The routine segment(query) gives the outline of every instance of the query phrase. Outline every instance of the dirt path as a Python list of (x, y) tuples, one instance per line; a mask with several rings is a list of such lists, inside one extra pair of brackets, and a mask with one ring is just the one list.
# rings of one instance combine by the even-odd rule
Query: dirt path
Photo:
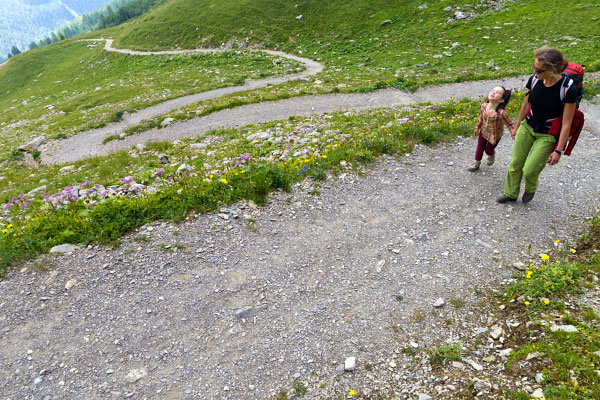
[[(587, 124), (573, 155), (542, 172), (538, 194), (530, 204), (497, 205), (493, 200), (500, 194), (513, 143), (507, 136), (499, 143), (496, 163), (472, 174), (466, 171), (475, 150), (475, 138), (462, 139), (440, 147), (417, 146), (413, 154), (398, 159), (384, 158), (362, 178), (352, 169), (317, 188), (307, 180), (289, 193), (275, 192), (266, 208), (243, 203), (209, 214), (194, 216), (179, 224), (156, 222), (126, 237), (118, 248), (91, 247), (66, 255), (47, 255), (0, 281), (0, 398), (270, 399), (295, 380), (308, 387), (307, 399), (331, 399), (355, 389), (363, 393), (378, 389), (395, 392), (401, 399), (457, 399), (452, 379), (460, 369), (449, 369), (450, 380), (435, 377), (425, 359), (429, 346), (473, 340), (494, 316), (480, 313), (481, 292), (502, 287), (513, 272), (513, 263), (539, 261), (541, 253), (552, 253), (557, 238), (563, 246), (586, 227), (588, 217), (599, 214), (600, 113), (597, 105), (584, 104)], [(494, 82), (474, 82), (422, 90), (411, 96), (395, 91), (384, 91), (361, 96), (333, 96), (293, 99), (272, 105), (256, 105), (214, 114), (214, 121), (244, 121), (257, 113), (259, 119), (300, 112), (299, 103), (307, 113), (344, 107), (369, 107), (484, 94)], [(504, 349), (498, 341), (490, 347), (483, 336), (478, 360), (481, 371), (469, 368), (467, 382), (485, 374), (500, 377), (504, 362), (486, 363), (481, 358)], [(192, 134), (206, 124), (198, 119), (163, 130), (159, 134)], [(358, 358), (356, 371), (336, 376), (336, 368), (351, 356)], [(465, 301), (464, 308), (450, 305), (451, 298)], [(433, 305), (439, 297), (447, 303), (438, 309)], [(478, 398), (498, 398), (493, 393)]]

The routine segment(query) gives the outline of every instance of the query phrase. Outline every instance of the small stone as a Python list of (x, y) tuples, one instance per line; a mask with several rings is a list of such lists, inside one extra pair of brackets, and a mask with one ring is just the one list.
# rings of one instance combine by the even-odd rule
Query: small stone
[(432, 398), (431, 396), (423, 393), (418, 393), (418, 400), (431, 400)]
[(344, 365), (345, 372), (346, 371), (352, 371), (355, 369), (356, 365), (356, 357), (349, 357), (345, 360)]
[(478, 371), (482, 371), (483, 369), (483, 367), (479, 364), (471, 360), (465, 360), (471, 367)]
[(76, 285), (78, 281), (75, 279), (70, 279), (70, 280), (66, 282), (65, 287), (66, 290), (70, 290), (72, 287)]
[(579, 332), (577, 328), (575, 326), (571, 325), (552, 325), (550, 328), (551, 331), (554, 332), (560, 331), (570, 333), (574, 333)]
[(443, 298), (438, 298), (433, 305), (433, 306), (437, 308), (441, 307), (445, 305), (445, 302)]
[(537, 373), (535, 377), (536, 382), (539, 384), (541, 384), (543, 382), (544, 378), (543, 374), (541, 373)]
[(336, 374), (339, 375), (343, 375), (345, 371), (345, 365), (343, 364), (339, 364), (336, 368)]
[(141, 379), (147, 375), (147, 373), (145, 369), (133, 369), (127, 374), (126, 378), (127, 382), (132, 383), (136, 382)]
[(498, 352), (499, 356), (504, 357), (508, 357), (512, 352), (512, 348), (509, 348), (501, 350)]
[(498, 340), (502, 334), (503, 332), (502, 328), (500, 326), (496, 325), (494, 325), (491, 329), (490, 335), (494, 340)]
[(452, 367), (460, 369), (464, 369), (465, 367), (465, 366), (462, 362), (454, 361), (451, 363)]
[(537, 399), (545, 398), (545, 396), (543, 391), (541, 388), (537, 388), (531, 395), (531, 397)]
[(543, 353), (537, 352), (530, 352), (526, 357), (526, 361), (543, 356)]
[(57, 253), (64, 254), (71, 253), (79, 249), (79, 247), (75, 245), (69, 244), (63, 244), (61, 245), (55, 246), (50, 249), (50, 253)]
[(492, 355), (490, 356), (485, 357), (484, 356), (483, 361), (487, 362), (491, 362), (489, 363), (496, 361), (496, 357)]
[(114, 372), (114, 370), (112, 369), (107, 369), (106, 372), (107, 375), (113, 374)]
[(34, 382), (34, 385), (40, 384), (43, 380), (43, 377), (42, 376), (38, 376), (38, 377), (34, 379), (33, 384)]

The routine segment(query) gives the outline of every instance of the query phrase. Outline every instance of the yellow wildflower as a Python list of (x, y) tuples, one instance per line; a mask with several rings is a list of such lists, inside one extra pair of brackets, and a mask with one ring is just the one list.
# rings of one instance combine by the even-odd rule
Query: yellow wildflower
[(6, 229), (5, 229), (1, 232), (6, 233), (9, 231)]
[(576, 253), (576, 250), (575, 249), (571, 249), (571, 253)]
[(13, 226), (14, 225), (10, 224), (6, 227), (8, 228), (12, 228)]
[(353, 390), (350, 390), (349, 392), (349, 396), (353, 396), (357, 393)]
[(528, 301), (526, 301), (524, 302), (525, 306), (529, 306), (530, 304), (530, 302)]
[(224, 178), (220, 180), (222, 181), (221, 182), (224, 184), (228, 184), (228, 181)]
[(212, 175), (211, 173), (209, 176), (209, 180), (210, 178), (212, 180), (214, 177), (213, 173)]
[(549, 260), (550, 257), (546, 254), (542, 254), (541, 256), (542, 260)]
[(544, 304), (547, 304), (545, 305), (549, 304), (549, 300), (548, 299), (544, 299)]

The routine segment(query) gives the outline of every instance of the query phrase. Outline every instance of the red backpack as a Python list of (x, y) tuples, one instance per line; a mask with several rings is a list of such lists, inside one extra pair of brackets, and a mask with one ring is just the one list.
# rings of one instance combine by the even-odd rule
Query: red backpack
[[(583, 83), (584, 69), (579, 65), (572, 62), (568, 62), (568, 66), (562, 74), (564, 78), (560, 94), (560, 100), (564, 103), (564, 97), (571, 86), (575, 84), (576, 92), (576, 108), (573, 117), (567, 144), (563, 154), (570, 156), (572, 150), (575, 145), (582, 130), (585, 120), (584, 115), (579, 109), (579, 105), (580, 101), (583, 96)], [(552, 121), (548, 133), (558, 138), (562, 125), (562, 115)], [(534, 73), (531, 90), (539, 80)]]

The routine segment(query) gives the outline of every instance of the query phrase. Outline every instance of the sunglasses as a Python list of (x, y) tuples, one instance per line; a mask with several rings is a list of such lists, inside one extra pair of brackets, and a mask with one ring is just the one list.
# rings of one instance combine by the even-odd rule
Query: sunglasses
[(533, 64), (534, 71), (536, 74), (540, 74), (546, 71), (545, 69), (540, 69), (536, 67), (535, 68), (535, 64)]

